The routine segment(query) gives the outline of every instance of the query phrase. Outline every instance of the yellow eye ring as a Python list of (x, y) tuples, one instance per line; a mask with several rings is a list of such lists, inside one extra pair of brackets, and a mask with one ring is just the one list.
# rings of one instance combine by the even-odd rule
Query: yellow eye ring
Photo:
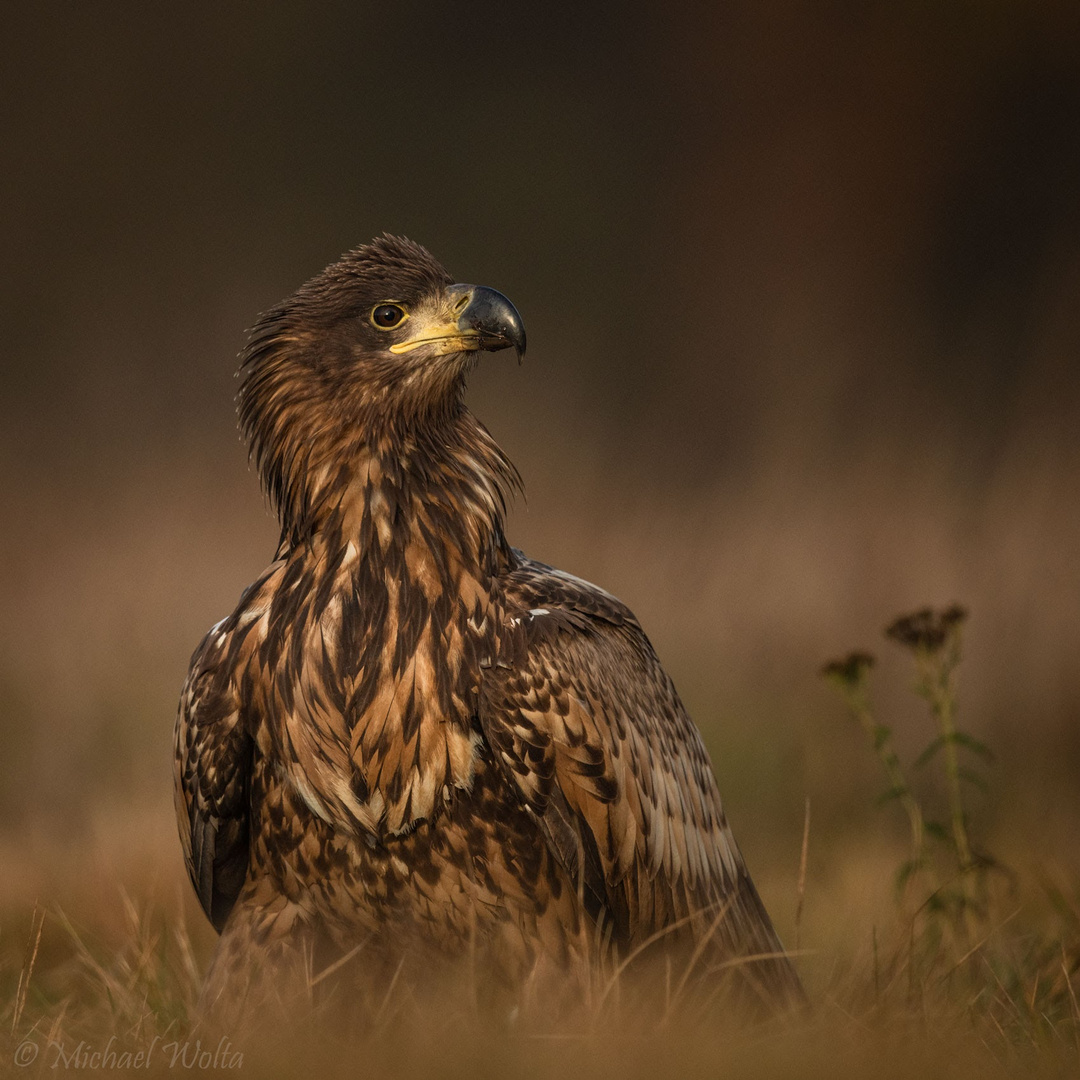
[(382, 330), (389, 330), (398, 326), (408, 318), (408, 314), (402, 306), (389, 300), (381, 303), (371, 310), (370, 320), (373, 325)]

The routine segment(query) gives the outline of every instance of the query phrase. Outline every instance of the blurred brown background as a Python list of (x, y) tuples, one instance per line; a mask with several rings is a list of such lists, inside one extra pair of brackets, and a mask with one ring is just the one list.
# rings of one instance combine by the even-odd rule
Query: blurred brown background
[(475, 377), (469, 400), (524, 473), (529, 499), (510, 520), (514, 542), (619, 594), (636, 610), (704, 732), (749, 862), (788, 887), (796, 871), (804, 795), (813, 799), (816, 844), (890, 824), (864, 812), (881, 785), (858, 734), (815, 674), (822, 662), (857, 645), (878, 651), (881, 704), (906, 751), (927, 743), (931, 727), (906, 697), (907, 661), (879, 636), (887, 620), (920, 605), (961, 601), (971, 612), (961, 687), (963, 722), (998, 749), (989, 796), (974, 800), (981, 821), (1029, 834), (1032, 852), (1080, 852), (1080, 69), (1080, 8), (1076, 4), (974, 0), (627, 6), (592, 3), (431, 3), (20, 4), (6, 9), (0, 87), (3, 115), (3, 220), (0, 591), (0, 851), (29, 893), (57, 891), (55, 855), (92, 834), (180, 866), (171, 817), (171, 731), (189, 653), (269, 558), (277, 535), (236, 435), (234, 360), (254, 317), (346, 249), (386, 229), (425, 242), (458, 277), (504, 290), (523, 312), (531, 346), (523, 368), (491, 356)]

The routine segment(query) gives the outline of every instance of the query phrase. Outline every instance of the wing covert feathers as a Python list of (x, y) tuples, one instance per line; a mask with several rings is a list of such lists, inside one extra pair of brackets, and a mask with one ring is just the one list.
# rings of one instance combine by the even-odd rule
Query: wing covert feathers
[[(592, 914), (610, 922), (616, 940), (632, 950), (666, 930), (689, 927), (694, 940), (714, 939), (718, 956), (776, 955), (784, 952), (750, 878), (724, 814), (708, 755), (670, 680), (632, 613), (614, 597), (572, 576), (519, 555), (519, 566), (501, 581), (506, 618), (499, 660), (485, 676), (481, 697), (481, 724), (494, 756), (538, 818), (549, 847), (570, 874)], [(758, 979), (795, 995), (798, 981), (785, 957), (754, 964)]]

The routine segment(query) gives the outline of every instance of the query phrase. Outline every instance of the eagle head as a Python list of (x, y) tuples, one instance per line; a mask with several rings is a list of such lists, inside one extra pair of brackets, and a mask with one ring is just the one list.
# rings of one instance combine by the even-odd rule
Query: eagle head
[(242, 382), (238, 397), (240, 424), (269, 494), (283, 518), (302, 516), (321, 462), (347, 459), (349, 446), (384, 444), (425, 435), (431, 437), (460, 412), (466, 374), (481, 352), (514, 347), (520, 360), (526, 341), (522, 320), (511, 301), (488, 287), (457, 283), (424, 247), (404, 238), (385, 235), (346, 254), (261, 317), (252, 330), (241, 360)]

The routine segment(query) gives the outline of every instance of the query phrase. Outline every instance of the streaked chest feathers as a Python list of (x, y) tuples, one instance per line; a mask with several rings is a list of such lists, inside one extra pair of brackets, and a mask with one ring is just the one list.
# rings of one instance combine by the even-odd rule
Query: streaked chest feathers
[(400, 834), (435, 815), (455, 790), (470, 787), (480, 738), (474, 727), (482, 663), (495, 654), (497, 617), (489, 587), (503, 540), (493, 521), (498, 492), (458, 462), (413, 485), (408, 462), (370, 456), (316, 534), (284, 553), (259, 592), (266, 597), (264, 638), (257, 657), (264, 676), (253, 680), (255, 690), (270, 697), (255, 704), (254, 715), (262, 717), (255, 741), (266, 758), (278, 762), (312, 812), (336, 828), (377, 837)]

